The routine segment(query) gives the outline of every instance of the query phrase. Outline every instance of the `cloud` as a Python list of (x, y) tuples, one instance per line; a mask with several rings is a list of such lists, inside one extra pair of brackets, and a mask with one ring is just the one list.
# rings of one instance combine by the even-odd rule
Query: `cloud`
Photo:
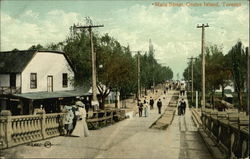
[[(22, 49), (27, 49), (33, 45), (40, 44), (45, 45), (52, 42), (59, 42), (64, 40), (69, 32), (69, 28), (72, 24), (80, 21), (79, 14), (71, 12), (67, 13), (63, 11), (59, 10), (55, 10), (47, 13), (44, 18), (40, 18), (38, 13), (33, 12), (32, 10), (28, 10), (21, 15), (17, 18), (12, 17), (3, 12), (1, 14), (1, 50), (11, 50), (15, 48)], [(27, 16), (34, 18), (33, 20), (27, 19)]]
[[(249, 20), (248, 7), (246, 6), (231, 8), (229, 7), (214, 11), (203, 12), (199, 9), (188, 7), (157, 7), (150, 5), (141, 5), (137, 4), (121, 9), (117, 9), (106, 11), (109, 14), (91, 16), (94, 22), (104, 24), (104, 28), (98, 28), (96, 32), (103, 34), (108, 33), (124, 45), (130, 45), (131, 50), (135, 51), (139, 50), (148, 51), (148, 41), (151, 37), (155, 51), (155, 56), (162, 64), (170, 66), (174, 70), (175, 74), (182, 74), (187, 62), (187, 58), (191, 56), (199, 56), (201, 48), (201, 29), (196, 28), (196, 24), (207, 23), (211, 26), (205, 29), (205, 38), (206, 44), (223, 44), (225, 54), (236, 43), (238, 39), (241, 39), (244, 45), (248, 45), (249, 39), (249, 26), (248, 22)], [(39, 43), (43, 45), (53, 42), (58, 42), (64, 40), (69, 32), (69, 27), (74, 23), (81, 22), (86, 15), (78, 12), (68, 12), (58, 9), (54, 9), (45, 14), (37, 13), (31, 10), (27, 10), (17, 18), (11, 16), (1, 11), (1, 50), (11, 50), (15, 48), (22, 49), (26, 49), (31, 46)], [(110, 15), (108, 17), (103, 15)]]
[(148, 50), (148, 39), (151, 38), (154, 45), (156, 58), (162, 63), (171, 67), (175, 71), (175, 75), (179, 72), (181, 75), (187, 63), (187, 58), (191, 56), (197, 56), (200, 54), (201, 46), (201, 29), (196, 28), (196, 24), (209, 23), (210, 27), (205, 29), (205, 38), (206, 44), (216, 44), (220, 45), (223, 44), (224, 53), (227, 53), (232, 46), (240, 39), (243, 41), (243, 44), (248, 45), (249, 40), (248, 21), (249, 16), (247, 11), (249, 10), (247, 6), (232, 8), (225, 8), (217, 11), (213, 11), (201, 14), (199, 10), (187, 7), (174, 8), (158, 7), (150, 6), (134, 5), (133, 7), (113, 11), (113, 15), (119, 15), (119, 18), (114, 16), (110, 21), (109, 27), (106, 31), (111, 28), (115, 28), (115, 31), (111, 29), (110, 34), (116, 38), (122, 43), (125, 44), (129, 43), (132, 50)]
[(38, 18), (39, 15), (40, 14), (31, 10), (27, 10), (24, 14), (25, 16), (33, 18)]

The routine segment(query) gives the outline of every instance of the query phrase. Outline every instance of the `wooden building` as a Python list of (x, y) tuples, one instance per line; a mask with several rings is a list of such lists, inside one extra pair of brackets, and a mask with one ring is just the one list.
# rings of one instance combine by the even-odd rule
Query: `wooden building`
[(90, 96), (90, 93), (88, 93), (88, 89), (75, 90), (73, 83), (74, 76), (75, 72), (73, 67), (71, 63), (67, 57), (64, 52), (50, 51), (24, 50), (26, 51), (16, 51), (0, 52), (0, 109), (3, 110), (7, 109), (11, 111), (13, 115), (28, 114), (32, 114), (35, 108), (43, 107), (47, 113), (60, 112), (60, 107), (63, 105), (68, 105), (72, 103), (76, 97), (83, 96)]

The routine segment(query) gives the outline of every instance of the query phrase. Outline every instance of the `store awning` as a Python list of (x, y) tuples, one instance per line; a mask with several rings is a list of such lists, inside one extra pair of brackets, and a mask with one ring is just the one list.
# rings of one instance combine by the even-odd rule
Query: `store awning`
[(71, 91), (64, 91), (48, 92), (38, 92), (26, 93), (18, 94), (14, 94), (14, 96), (21, 98), (31, 99), (34, 100), (45, 99), (62, 98), (71, 97), (84, 96), (88, 96), (92, 94), (90, 93), (82, 90), (73, 90)]

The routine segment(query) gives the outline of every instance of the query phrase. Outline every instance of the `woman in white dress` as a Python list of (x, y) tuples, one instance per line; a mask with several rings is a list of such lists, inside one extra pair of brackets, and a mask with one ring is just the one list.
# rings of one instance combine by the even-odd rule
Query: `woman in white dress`
[(80, 137), (85, 136), (85, 137), (89, 136), (89, 132), (88, 127), (86, 121), (86, 113), (85, 106), (81, 101), (77, 101), (75, 105), (79, 108), (78, 109), (79, 114), (78, 112), (79, 117), (77, 122), (76, 127), (73, 133), (73, 135), (80, 136)]

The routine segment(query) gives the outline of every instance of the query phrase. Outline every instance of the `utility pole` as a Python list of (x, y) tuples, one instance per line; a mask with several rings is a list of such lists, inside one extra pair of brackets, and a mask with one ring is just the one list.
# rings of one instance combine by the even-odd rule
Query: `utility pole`
[(248, 95), (247, 100), (248, 98), (247, 103), (247, 109), (246, 114), (249, 115), (250, 101), (250, 56), (249, 52), (248, 47), (246, 47), (246, 51), (248, 62), (248, 70), (247, 68), (248, 72), (247, 74), (249, 75), (247, 75), (248, 79), (248, 85), (247, 83), (248, 89), (247, 88)]
[(188, 79), (188, 83), (187, 85), (188, 87), (188, 91), (190, 91), (190, 70), (189, 63), (187, 63), (188, 65), (188, 70), (187, 68), (188, 72), (188, 77), (187, 75)]
[(192, 94), (191, 92), (192, 96), (192, 103), (193, 103), (194, 98), (193, 100), (194, 97), (193, 92), (194, 92), (193, 89), (194, 86), (192, 85), (194, 85), (193, 80), (194, 79), (193, 76), (193, 60), (198, 58), (190, 57), (192, 58), (187, 58), (191, 60), (191, 80), (192, 78), (191, 88)]
[(209, 26), (207, 23), (206, 25), (202, 24), (201, 26), (197, 25), (197, 28), (202, 28), (202, 38), (201, 45), (202, 61), (202, 102), (203, 100), (202, 105), (202, 109), (205, 109), (205, 102), (206, 104), (205, 99), (205, 52), (204, 54), (205, 46), (205, 40), (204, 42), (205, 36), (205, 27), (209, 27)]
[(92, 100), (92, 105), (94, 105), (98, 107), (97, 92), (96, 75), (96, 52), (94, 50), (93, 37), (92, 32), (92, 28), (104, 27), (104, 25), (94, 25), (92, 24), (92, 20), (88, 17), (86, 17), (86, 22), (87, 20), (88, 25), (82, 26), (75, 26), (74, 24), (74, 29), (88, 29), (89, 33), (90, 41), (91, 45), (92, 61), (92, 97), (93, 95)]
[(138, 50), (137, 63), (138, 77), (138, 92), (137, 90), (138, 96), (137, 94), (139, 100), (140, 98), (140, 53)]

